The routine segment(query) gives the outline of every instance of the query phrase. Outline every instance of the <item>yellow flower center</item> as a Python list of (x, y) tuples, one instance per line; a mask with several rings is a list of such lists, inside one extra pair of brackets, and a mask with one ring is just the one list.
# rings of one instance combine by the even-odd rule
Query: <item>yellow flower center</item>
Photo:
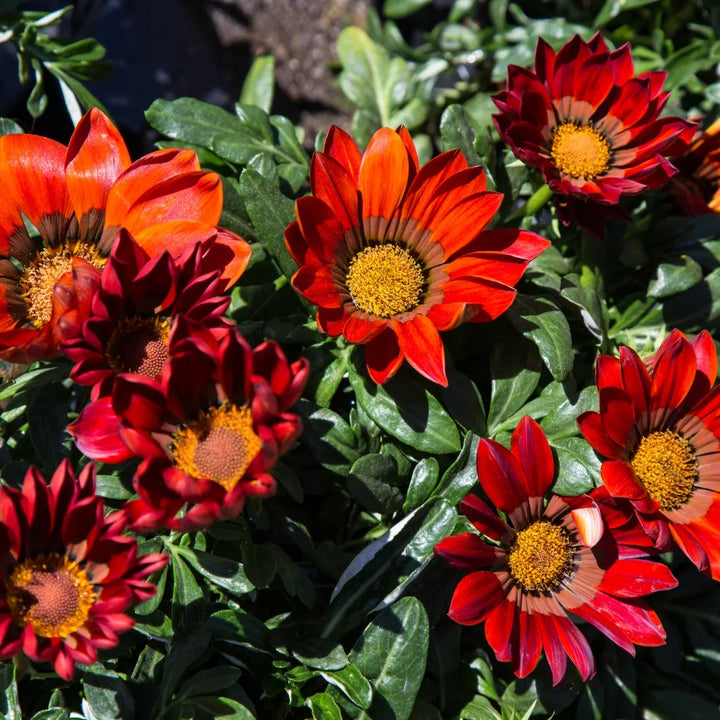
[(112, 334), (106, 348), (106, 358), (111, 368), (117, 372), (130, 372), (152, 377), (159, 375), (168, 359), (168, 343), (170, 328), (168, 320), (160, 317), (145, 318), (137, 316), (122, 319)]
[(698, 460), (690, 443), (673, 431), (659, 431), (643, 437), (631, 463), (633, 470), (651, 498), (657, 502), (663, 510), (677, 509), (689, 499), (698, 476)]
[(63, 246), (59, 248), (45, 249), (25, 268), (19, 282), (20, 293), (24, 300), (27, 310), (27, 316), (34, 327), (40, 329), (52, 319), (53, 291), (56, 284), (65, 273), (72, 271), (72, 260), (76, 255), (100, 269), (106, 260), (98, 255), (96, 247), (82, 243), (71, 246)]
[(381, 318), (389, 318), (397, 314), (412, 310), (419, 304), (425, 280), (422, 266), (407, 249), (396, 244), (388, 243), (363, 249), (351, 260), (345, 280), (347, 288), (356, 306), (363, 311)]
[(52, 553), (29, 559), (16, 566), (6, 580), (6, 600), (14, 619), (21, 628), (30, 625), (37, 636), (49, 638), (65, 638), (83, 626), (96, 599), (92, 583), (83, 569), (67, 557)]
[(572, 553), (570, 541), (564, 529), (548, 521), (536, 521), (518, 533), (508, 555), (508, 563), (511, 575), (526, 591), (544, 591), (557, 585), (569, 572), (572, 566)]
[(572, 177), (590, 180), (605, 172), (608, 168), (611, 152), (609, 144), (603, 135), (591, 126), (587, 125), (579, 125), (573, 122), (567, 122), (556, 128), (553, 133), (551, 156), (557, 168), (563, 173)]
[(171, 450), (175, 461), (176, 467), (191, 477), (210, 479), (230, 491), (237, 485), (260, 450), (262, 442), (259, 436), (254, 432), (251, 412), (249, 408), (239, 408), (226, 401), (223, 405), (211, 408), (207, 413), (202, 413), (198, 419), (181, 427), (174, 436)]

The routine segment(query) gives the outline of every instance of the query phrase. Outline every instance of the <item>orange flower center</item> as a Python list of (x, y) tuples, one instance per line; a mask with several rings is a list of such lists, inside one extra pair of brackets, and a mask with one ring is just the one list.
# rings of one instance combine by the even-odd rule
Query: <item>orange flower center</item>
[(573, 122), (567, 122), (554, 129), (553, 133), (551, 155), (556, 167), (563, 173), (572, 177), (590, 180), (605, 172), (609, 165), (611, 151), (608, 143), (604, 136), (590, 125), (579, 125)]
[(80, 257), (96, 267), (101, 268), (105, 260), (98, 255), (96, 247), (82, 243), (76, 245), (45, 249), (26, 267), (19, 281), (19, 288), (27, 309), (27, 316), (35, 328), (40, 329), (52, 319), (53, 299), (53, 291), (56, 284), (65, 273), (72, 271), (72, 261), (75, 256)]
[(547, 521), (536, 521), (518, 533), (508, 555), (509, 570), (514, 579), (527, 591), (544, 591), (558, 585), (568, 574), (572, 566), (572, 556), (571, 543), (564, 528)]
[(29, 559), (16, 566), (5, 582), (6, 588), (6, 600), (14, 619), (21, 628), (30, 625), (36, 636), (50, 638), (65, 638), (83, 626), (96, 599), (93, 585), (85, 572), (78, 564), (67, 557), (52, 553)]
[(237, 485), (262, 446), (262, 441), (253, 429), (253, 421), (250, 409), (245, 407), (239, 408), (229, 402), (225, 402), (222, 406), (212, 408), (206, 413), (202, 413), (198, 419), (181, 427), (173, 438), (172, 452), (177, 468), (191, 477), (210, 479), (230, 491)]
[(673, 431), (659, 431), (643, 437), (631, 463), (633, 470), (651, 498), (657, 502), (663, 510), (678, 509), (691, 497), (698, 474), (698, 460), (692, 447), (688, 441)]
[(170, 331), (170, 325), (166, 319), (159, 317), (146, 318), (135, 316), (122, 319), (113, 332), (107, 345), (106, 358), (111, 368), (117, 372), (130, 372), (152, 377), (159, 375), (168, 359), (168, 342)]
[(407, 312), (417, 307), (420, 301), (425, 280), (422, 266), (407, 248), (391, 243), (366, 248), (357, 253), (351, 261), (345, 278), (346, 286), (356, 307), (363, 311), (381, 318), (389, 318), (397, 314)]

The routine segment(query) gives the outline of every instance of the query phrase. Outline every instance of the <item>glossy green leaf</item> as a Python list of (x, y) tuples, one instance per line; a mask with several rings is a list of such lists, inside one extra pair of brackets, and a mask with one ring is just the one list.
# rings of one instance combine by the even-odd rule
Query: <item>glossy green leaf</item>
[(38, 393), (28, 405), (27, 414), (29, 426), (29, 434), (38, 459), (44, 468), (53, 471), (68, 453), (66, 445), (67, 438), (66, 429), (68, 422), (67, 412), (64, 400), (57, 388), (49, 387)]
[(264, 55), (256, 58), (253, 62), (243, 84), (240, 97), (240, 103), (257, 105), (269, 114), (271, 108), (274, 94), (274, 59), (272, 55)]
[(425, 670), (429, 637), (429, 624), (424, 607), (415, 597), (405, 597), (383, 611), (368, 625), (350, 653), (350, 659), (358, 669), (373, 684), (374, 696), (371, 706), (357, 715), (358, 720), (408, 720)]
[(9, 663), (5, 662), (0, 665), (0, 685), (3, 691), (0, 695), (0, 713), (2, 713), (2, 717), (8, 720), (22, 720), (23, 716), (19, 703), (15, 673), (15, 665), (11, 662)]
[(551, 300), (543, 297), (534, 297), (518, 294), (512, 306), (507, 312), (508, 317), (517, 330), (537, 345), (539, 353), (548, 369), (556, 380), (562, 381), (567, 378), (573, 368), (574, 356), (570, 328), (566, 317)]
[(395, 18), (405, 17), (417, 11), (431, 3), (432, 0), (386, 0), (383, 4), (383, 12), (385, 16)]
[(192, 551), (188, 549), (182, 549), (182, 557), (198, 572), (213, 583), (235, 595), (244, 595), (255, 588), (247, 577), (241, 564), (237, 561), (214, 554), (198, 551)]
[(552, 440), (551, 445), (556, 452), (558, 464), (558, 478), (553, 487), (553, 492), (562, 495), (572, 496), (588, 492), (600, 483), (600, 462), (592, 447), (581, 437), (565, 437)]
[(358, 402), (376, 424), (389, 434), (416, 449), (426, 452), (440, 454), (457, 452), (460, 448), (460, 437), (456, 424), (438, 401), (422, 383), (409, 374), (394, 378), (380, 387), (367, 378), (360, 375), (351, 367), (349, 371), (349, 378)]
[(463, 106), (454, 104), (447, 107), (442, 114), (440, 122), (440, 135), (442, 151), (446, 151), (457, 148), (462, 151), (469, 165), (482, 165), (482, 159), (475, 149), (474, 144), (476, 135), (475, 131), (468, 123)]
[(220, 692), (235, 682), (240, 677), (240, 669), (225, 665), (218, 665), (218, 666), (202, 670), (184, 682), (181, 690), (180, 695), (184, 697), (191, 697), (195, 695), (212, 694), (220, 694)]
[(692, 287), (700, 282), (704, 276), (701, 266), (690, 257), (685, 255), (672, 262), (661, 263), (656, 270), (655, 276), (648, 285), (648, 295), (657, 298), (665, 297), (679, 293)]
[(81, 676), (84, 697), (91, 709), (93, 716), (99, 720), (115, 720), (116, 718), (133, 717), (135, 712), (135, 704), (131, 693), (128, 687), (121, 677), (99, 662), (83, 668)]
[(362, 506), (371, 511), (385, 513), (390, 513), (399, 508), (402, 503), (403, 497), (397, 485), (398, 466), (394, 459), (382, 454), (374, 453), (360, 457), (353, 465), (347, 478), (347, 490)]
[(373, 692), (372, 686), (369, 682), (356, 666), (352, 664), (348, 664), (347, 666), (339, 670), (333, 671), (321, 671), (320, 674), (327, 682), (336, 687), (352, 702), (359, 707), (363, 709), (369, 708), (372, 702)]
[(317, 693), (307, 698), (307, 704), (311, 711), (313, 720), (342, 720), (342, 714), (340, 709), (331, 696), (326, 693)]
[(404, 512), (408, 512), (420, 506), (430, 495), (439, 480), (440, 474), (438, 462), (434, 457), (424, 458), (418, 462), (413, 471), (407, 491), (405, 500), (402, 508)]
[[(187, 703), (201, 710), (205, 713), (205, 717), (213, 718), (213, 720), (255, 720), (257, 716), (247, 707), (235, 699), (224, 697), (219, 697), (212, 695), (198, 696), (190, 698)], [(190, 717), (196, 717), (194, 714)]]

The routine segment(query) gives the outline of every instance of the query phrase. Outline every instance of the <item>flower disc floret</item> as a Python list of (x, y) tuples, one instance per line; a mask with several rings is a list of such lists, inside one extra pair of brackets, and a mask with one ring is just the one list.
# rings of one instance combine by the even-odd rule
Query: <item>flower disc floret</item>
[(150, 377), (155, 377), (160, 374), (168, 358), (168, 344), (171, 326), (165, 317), (153, 317), (131, 316), (121, 320), (110, 337), (105, 353), (109, 367), (116, 372), (131, 372)]
[(420, 301), (425, 280), (422, 266), (407, 249), (395, 244), (383, 244), (365, 248), (355, 255), (350, 262), (345, 280), (349, 292), (357, 308), (378, 317), (387, 319), (395, 315), (413, 310), (417, 307)]
[(635, 473), (651, 498), (664, 510), (678, 509), (691, 497), (694, 485), (697, 480), (698, 462), (695, 452), (689, 442), (675, 432), (669, 431), (658, 431), (643, 437), (630, 463)]
[(528, 592), (544, 591), (557, 586), (567, 577), (572, 567), (572, 555), (571, 544), (565, 530), (561, 527), (544, 520), (534, 522), (518, 532), (508, 554), (508, 566), (512, 577)]
[(559, 171), (574, 178), (591, 180), (607, 170), (611, 156), (609, 144), (602, 134), (589, 125), (579, 125), (570, 121), (557, 127), (553, 131), (551, 150), (551, 156)]

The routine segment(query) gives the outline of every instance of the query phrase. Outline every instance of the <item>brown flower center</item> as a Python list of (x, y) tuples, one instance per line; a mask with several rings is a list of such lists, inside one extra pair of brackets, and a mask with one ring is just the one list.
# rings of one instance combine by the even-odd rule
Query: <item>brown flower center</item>
[(207, 413), (202, 413), (198, 419), (181, 427), (173, 438), (172, 452), (177, 468), (192, 477), (210, 479), (230, 491), (237, 485), (260, 450), (262, 442), (259, 436), (254, 432), (252, 415), (249, 408), (238, 408), (229, 401), (220, 406), (211, 408)]
[(556, 167), (563, 173), (572, 177), (590, 180), (605, 172), (609, 165), (611, 152), (609, 144), (603, 135), (590, 125), (579, 125), (573, 122), (567, 122), (554, 129), (553, 133), (551, 155)]
[(39, 253), (31, 263), (26, 266), (19, 281), (19, 291), (26, 304), (28, 318), (35, 328), (40, 329), (52, 319), (53, 297), (53, 291), (56, 284), (65, 273), (72, 271), (72, 261), (75, 256), (80, 257), (96, 267), (101, 268), (106, 260), (98, 255), (96, 247), (82, 243), (72, 246), (62, 246), (58, 248), (48, 248)]
[(356, 307), (363, 311), (381, 318), (389, 318), (397, 314), (412, 310), (419, 304), (424, 284), (423, 267), (407, 249), (395, 244), (389, 243), (366, 248), (357, 253), (351, 261), (345, 279), (346, 285)]
[(564, 528), (547, 521), (536, 521), (518, 533), (508, 555), (509, 570), (514, 579), (527, 591), (544, 591), (559, 584), (572, 568), (572, 553), (570, 541)]
[(117, 372), (131, 372), (151, 377), (155, 377), (160, 374), (168, 358), (168, 341), (170, 333), (169, 321), (160, 317), (147, 318), (135, 316), (122, 319), (112, 334), (106, 348), (106, 358), (110, 367)]
[(15, 567), (5, 582), (6, 588), (6, 600), (14, 619), (21, 628), (30, 625), (37, 636), (49, 638), (65, 638), (83, 626), (96, 599), (92, 583), (83, 569), (67, 557), (52, 553), (26, 560)]
[(651, 498), (657, 502), (663, 510), (677, 509), (689, 499), (698, 476), (698, 460), (692, 447), (688, 441), (673, 431), (659, 431), (643, 437), (631, 463), (633, 470)]

